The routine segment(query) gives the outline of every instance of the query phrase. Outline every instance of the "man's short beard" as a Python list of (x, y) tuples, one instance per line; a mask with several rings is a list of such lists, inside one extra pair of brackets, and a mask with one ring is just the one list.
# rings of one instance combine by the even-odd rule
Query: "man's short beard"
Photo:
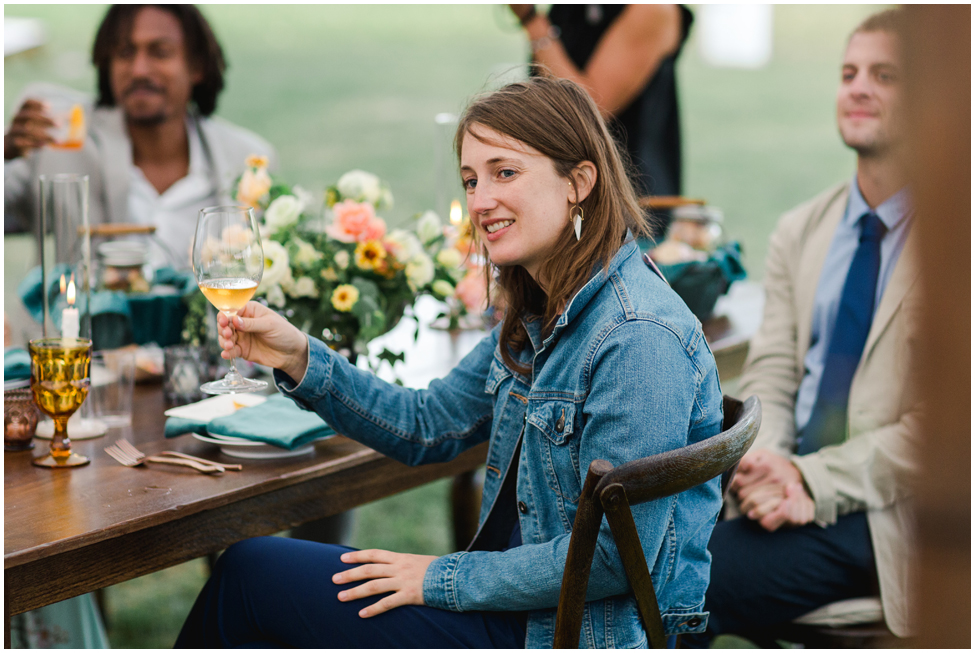
[(840, 135), (846, 146), (855, 151), (859, 157), (868, 158), (876, 158), (885, 156), (891, 150), (892, 144), (887, 134), (883, 133), (878, 134), (873, 137), (850, 142), (841, 131)]
[(163, 112), (159, 112), (149, 116), (144, 116), (134, 117), (126, 114), (126, 119), (128, 123), (134, 126), (144, 128), (158, 126), (166, 122), (167, 118), (166, 114)]
[(851, 144), (847, 143), (848, 147), (855, 151), (860, 158), (878, 158), (884, 156), (890, 148), (887, 144), (883, 143), (872, 142), (870, 143), (859, 143)]

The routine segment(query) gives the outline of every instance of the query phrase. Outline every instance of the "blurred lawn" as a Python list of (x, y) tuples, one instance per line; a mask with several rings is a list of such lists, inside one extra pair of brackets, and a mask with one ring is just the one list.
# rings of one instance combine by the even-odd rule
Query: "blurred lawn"
[[(482, 5), (407, 6), (214, 5), (203, 8), (222, 43), (230, 67), (218, 114), (263, 135), (278, 148), (282, 176), (312, 189), (322, 189), (353, 167), (372, 171), (391, 182), (397, 206), (385, 216), (393, 225), (434, 204), (434, 114), (460, 111), (468, 96), (516, 73), (527, 52), (525, 41), (501, 7)], [(704, 198), (725, 211), (727, 236), (743, 242), (746, 264), (753, 279), (762, 278), (767, 238), (780, 213), (852, 174), (854, 158), (836, 136), (833, 105), (843, 47), (851, 28), (879, 6), (784, 6), (775, 7), (773, 61), (761, 70), (715, 69), (700, 61), (693, 36), (679, 63), (685, 158), (685, 195)], [(90, 5), (5, 5), (4, 15), (37, 17), (45, 21), (49, 44), (39, 51), (5, 60), (4, 117), (8, 124), (21, 88), (31, 80), (51, 81), (91, 91), (95, 76), (88, 63), (91, 42), (105, 7)], [(115, 647), (169, 647), (204, 578), (204, 565), (197, 561), (108, 589), (110, 637)], [(446, 513), (448, 484), (445, 480), (359, 509), (354, 545), (442, 555), (450, 550)], [(29, 261), (17, 256), (22, 237), (5, 238), (5, 311), (17, 303), (13, 291)]]

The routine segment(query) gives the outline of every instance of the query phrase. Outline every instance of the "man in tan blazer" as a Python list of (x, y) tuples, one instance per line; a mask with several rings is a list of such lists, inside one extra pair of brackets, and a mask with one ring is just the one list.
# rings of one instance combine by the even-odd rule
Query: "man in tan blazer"
[[(887, 626), (899, 637), (909, 634), (909, 561), (912, 550), (909, 504), (920, 408), (910, 382), (919, 304), (912, 215), (903, 175), (897, 164), (902, 148), (899, 13), (888, 10), (861, 23), (848, 42), (837, 100), (837, 123), (844, 143), (858, 153), (854, 180), (830, 189), (784, 215), (771, 238), (766, 273), (766, 302), (762, 326), (752, 342), (741, 383), (741, 396), (758, 395), (763, 405), (763, 422), (756, 444), (743, 460), (732, 487), (741, 517), (717, 523), (711, 540), (712, 574), (706, 600), (712, 634), (735, 632), (756, 639), (818, 607), (847, 598), (880, 594)], [(842, 389), (841, 420), (819, 431), (822, 399), (835, 390), (835, 349), (852, 328), (847, 306), (850, 289), (863, 284), (860, 249), (873, 251), (874, 263), (862, 334)]]

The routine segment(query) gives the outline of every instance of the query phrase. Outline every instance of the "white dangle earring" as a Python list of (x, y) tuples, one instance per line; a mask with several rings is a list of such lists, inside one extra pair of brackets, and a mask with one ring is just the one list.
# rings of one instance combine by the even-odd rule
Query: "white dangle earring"
[(573, 223), (575, 235), (578, 242), (581, 238), (581, 233), (582, 223), (584, 219), (584, 211), (578, 204), (574, 204), (570, 209), (570, 217)]

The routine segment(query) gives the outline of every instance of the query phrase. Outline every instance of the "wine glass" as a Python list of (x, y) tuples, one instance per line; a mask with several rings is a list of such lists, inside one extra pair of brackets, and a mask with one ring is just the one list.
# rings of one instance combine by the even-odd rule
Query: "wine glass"
[(49, 455), (32, 460), (34, 465), (55, 468), (80, 466), (91, 462), (88, 458), (72, 452), (67, 430), (68, 419), (85, 402), (90, 386), (90, 363), (92, 347), (91, 340), (80, 338), (43, 338), (29, 341), (29, 349), (31, 360), (31, 387), (36, 405), (54, 421), (54, 428)]
[[(259, 229), (252, 208), (239, 206), (206, 207), (200, 211), (193, 245), (192, 264), (198, 284), (205, 297), (220, 311), (230, 318), (233, 330), (233, 318), (254, 295), (261, 280), (264, 268), (264, 256)], [(203, 384), (201, 390), (209, 394), (227, 394), (251, 392), (266, 388), (268, 382), (243, 378), (236, 369), (235, 359), (231, 359), (230, 370), (223, 379)]]

